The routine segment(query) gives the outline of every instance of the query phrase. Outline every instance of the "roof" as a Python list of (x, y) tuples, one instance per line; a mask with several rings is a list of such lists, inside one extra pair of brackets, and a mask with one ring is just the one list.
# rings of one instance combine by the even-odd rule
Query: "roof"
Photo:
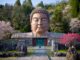
[(12, 34), (11, 38), (52, 38), (57, 39), (58, 38), (59, 39), (61, 35), (65, 34), (63, 33), (54, 33), (50, 32), (48, 36), (46, 36), (34, 37), (32, 36), (32, 32), (28, 32), (30, 33), (18, 33)]

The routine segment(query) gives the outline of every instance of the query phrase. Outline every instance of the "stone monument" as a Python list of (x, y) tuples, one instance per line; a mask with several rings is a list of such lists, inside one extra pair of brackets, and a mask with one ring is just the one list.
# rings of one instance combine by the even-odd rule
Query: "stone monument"
[(77, 57), (77, 53), (76, 48), (72, 46), (71, 48), (70, 46), (66, 55), (66, 60), (78, 60)]
[[(50, 40), (49, 39), (49, 38), (52, 39), (53, 42), (53, 39), (57, 39), (58, 38), (54, 37), (54, 33), (48, 32), (50, 23), (50, 19), (48, 11), (47, 12), (44, 8), (40, 7), (37, 7), (39, 8), (34, 9), (31, 14), (30, 16), (30, 20), (31, 28), (32, 32), (26, 33), (16, 33), (11, 36), (11, 38), (42, 38), (44, 39), (44, 41), (40, 40), (41, 41), (42, 41), (40, 45), (41, 45), (42, 43), (43, 46), (47, 46), (47, 40), (46, 39)], [(36, 42), (35, 40), (33, 39), (33, 47), (35, 44), (36, 43), (35, 42), (39, 43), (38, 39)], [(56, 42), (52, 43), (53, 44)], [(40, 44), (36, 44), (37, 45), (38, 45)], [(43, 43), (43, 42), (44, 42), (45, 43)], [(52, 47), (53, 47), (53, 46), (52, 45)], [(54, 49), (55, 49), (55, 48), (54, 47)]]
[(48, 10), (47, 12), (44, 8), (40, 7), (37, 7), (39, 8), (34, 9), (31, 14), (30, 16), (30, 20), (31, 28), (32, 32), (26, 33), (17, 33), (12, 35), (11, 38), (20, 38), (33, 37), (54, 37), (53, 34), (53, 33), (48, 32), (50, 23), (50, 20)]

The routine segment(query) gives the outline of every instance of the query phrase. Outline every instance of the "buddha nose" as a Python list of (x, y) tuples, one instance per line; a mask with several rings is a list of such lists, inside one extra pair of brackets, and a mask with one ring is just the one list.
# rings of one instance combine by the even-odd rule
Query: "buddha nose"
[(43, 24), (42, 23), (41, 19), (39, 19), (38, 24), (39, 25)]

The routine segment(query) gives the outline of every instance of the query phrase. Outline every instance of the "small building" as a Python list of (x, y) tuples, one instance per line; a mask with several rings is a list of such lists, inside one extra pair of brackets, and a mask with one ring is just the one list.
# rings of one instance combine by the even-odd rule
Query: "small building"
[(28, 33), (16, 33), (12, 35), (11, 38), (15, 39), (26, 40), (27, 47), (28, 46), (49, 46), (54, 45), (52, 41), (56, 42), (55, 43), (56, 49), (59, 49), (57, 47), (60, 40), (60, 36), (64, 34), (65, 33), (52, 33), (52, 34), (54, 37), (43, 36), (39, 37), (35, 36), (37, 37), (29, 36), (32, 34)]

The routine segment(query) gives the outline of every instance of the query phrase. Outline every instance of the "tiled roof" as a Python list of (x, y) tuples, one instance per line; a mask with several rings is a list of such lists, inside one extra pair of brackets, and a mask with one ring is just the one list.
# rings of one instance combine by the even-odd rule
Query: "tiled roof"
[(61, 38), (59, 37), (65, 33), (51, 33), (50, 31), (50, 35), (53, 37), (44, 36), (38, 37), (33, 37), (31, 32), (29, 33), (16, 33), (11, 36), (11, 38)]
[(11, 38), (30, 38), (31, 37), (31, 33), (16, 33), (12, 35)]

